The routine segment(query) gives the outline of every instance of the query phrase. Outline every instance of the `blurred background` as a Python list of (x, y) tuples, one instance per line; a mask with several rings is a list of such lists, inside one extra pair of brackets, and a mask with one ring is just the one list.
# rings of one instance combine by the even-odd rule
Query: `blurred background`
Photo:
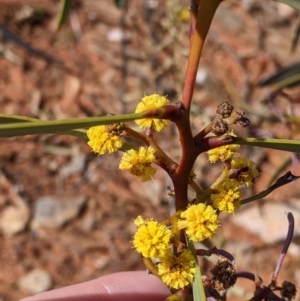
[[(60, 31), (56, 31), (60, 1), (0, 0), (0, 113), (5, 114), (17, 114), (47, 120), (134, 112), (137, 103), (144, 95), (156, 92), (169, 98), (172, 103), (180, 101), (189, 46), (188, 1), (170, 0), (124, 1), (120, 9), (112, 1), (97, 0), (74, 1), (68, 18)], [(120, 154), (97, 157), (84, 142), (74, 137), (44, 135), (0, 139), (0, 301), (12, 301), (38, 292), (86, 281), (113, 272), (144, 269), (141, 259), (132, 248), (131, 242), (135, 229), (132, 221), (138, 214), (162, 220), (169, 216), (172, 200), (168, 199), (167, 186), (172, 184), (163, 172), (158, 172), (153, 182), (145, 183), (118, 169)], [(290, 65), (282, 80), (288, 79), (292, 71), (299, 75), (300, 46), (297, 40), (300, 31), (299, 13), (288, 6), (270, 1), (248, 0), (229, 0), (223, 2), (218, 10), (208, 36), (199, 68), (192, 110), (193, 130), (195, 134), (214, 118), (217, 105), (226, 100), (245, 113), (252, 123), (247, 129), (233, 128), (239, 136), (299, 139), (300, 89), (295, 82), (282, 90), (272, 75)], [(222, 215), (222, 225), (212, 243), (229, 251), (235, 256), (237, 269), (254, 272), (263, 277), (268, 285), (287, 231), (286, 212), (293, 211), (296, 222), (295, 238), (280, 274), (279, 281), (288, 280), (300, 285), (300, 226), (299, 183), (296, 181), (277, 190), (264, 199), (245, 206), (235, 216)], [(286, 152), (243, 147), (241, 153), (258, 164), (261, 174), (255, 186), (244, 194), (249, 196), (258, 192), (289, 170), (300, 176), (298, 157)], [(207, 154), (202, 154), (195, 165), (196, 181), (207, 188), (220, 174), (223, 165), (208, 163)], [(179, 161), (181, 155), (176, 130), (172, 125), (156, 138), (161, 147), (175, 160)], [(253, 283), (238, 281), (238, 285), (229, 291), (231, 300), (244, 300), (252, 295)], [(201, 261), (204, 275), (210, 264), (206, 259)]]

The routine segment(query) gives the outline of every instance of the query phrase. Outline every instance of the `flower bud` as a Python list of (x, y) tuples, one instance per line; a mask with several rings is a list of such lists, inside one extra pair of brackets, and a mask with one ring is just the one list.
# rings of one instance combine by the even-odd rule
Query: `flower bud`
[(213, 120), (212, 125), (212, 133), (213, 133), (218, 136), (220, 136), (224, 134), (228, 131), (228, 125), (225, 120), (220, 117), (217, 117)]
[(222, 118), (226, 118), (230, 117), (232, 112), (234, 108), (234, 107), (227, 102), (222, 102), (217, 108), (216, 113), (222, 116)]

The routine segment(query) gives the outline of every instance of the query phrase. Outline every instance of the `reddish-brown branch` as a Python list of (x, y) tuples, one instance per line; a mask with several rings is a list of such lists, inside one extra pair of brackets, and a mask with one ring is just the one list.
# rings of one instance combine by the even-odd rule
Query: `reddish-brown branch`
[(149, 142), (146, 136), (146, 135), (143, 134), (134, 130), (125, 124), (124, 123), (124, 128), (126, 135), (131, 137), (142, 142), (143, 143), (147, 146), (149, 146)]
[[(198, 66), (204, 42), (216, 10), (222, 0), (201, 0), (198, 9), (194, 8), (191, 15), (191, 28), (190, 33), (191, 37), (190, 46), (190, 51), (186, 73), (181, 105), (184, 113), (183, 117), (175, 122), (178, 128), (180, 140), (182, 148), (182, 155), (180, 163), (175, 172), (171, 176), (174, 185), (176, 206), (176, 210), (184, 210), (188, 203), (187, 193), (190, 174), (195, 161), (199, 153), (198, 147), (196, 145), (191, 131), (190, 122), (190, 109), (193, 93)], [(197, 17), (195, 15), (197, 10)]]
[(200, 58), (204, 43), (206, 37), (212, 21), (213, 17), (218, 6), (222, 0), (201, 0), (200, 3), (196, 19), (196, 25), (192, 16), (191, 26), (195, 26), (195, 27), (190, 30), (191, 37), (190, 46), (190, 50), (184, 85), (182, 103), (185, 109), (188, 111), (190, 110), (191, 101), (193, 94), (194, 86)]
[(202, 153), (215, 148), (231, 144), (233, 144), (236, 139), (236, 137), (228, 136), (224, 136), (220, 137), (216, 136), (210, 136), (212, 137), (207, 137), (202, 140), (199, 145), (196, 141), (198, 147), (197, 150), (197, 156)]

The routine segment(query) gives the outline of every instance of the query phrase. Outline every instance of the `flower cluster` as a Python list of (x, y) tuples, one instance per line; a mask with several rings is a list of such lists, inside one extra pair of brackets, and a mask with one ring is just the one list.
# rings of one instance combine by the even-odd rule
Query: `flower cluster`
[(166, 225), (159, 223), (153, 219), (143, 219), (140, 215), (135, 219), (134, 224), (138, 227), (133, 239), (133, 244), (137, 252), (141, 254), (144, 258), (158, 259), (157, 269), (157, 273), (165, 284), (174, 289), (180, 289), (192, 284), (196, 270), (196, 260), (190, 250), (184, 248), (172, 254), (172, 243), (176, 244), (176, 236), (180, 235), (177, 229), (185, 229), (185, 233), (191, 241), (200, 241), (212, 237), (216, 231), (219, 225), (219, 221), (215, 210), (210, 206), (202, 204), (190, 205), (185, 211), (178, 212), (172, 217), (175, 221), (168, 228)]
[[(110, 126), (95, 126), (88, 129), (87, 134), (88, 140), (89, 138), (88, 144), (95, 153), (102, 155), (106, 153), (110, 154), (119, 150), (123, 147), (124, 142), (120, 137), (127, 134), (126, 129), (122, 126), (117, 124)], [(137, 150), (131, 149), (125, 152), (118, 167), (122, 170), (128, 170), (133, 175), (140, 177), (143, 182), (151, 180), (156, 171), (156, 169), (151, 164), (156, 162), (155, 151), (152, 147), (141, 147)], [(147, 96), (143, 97), (140, 103), (138, 103), (135, 113), (140, 113), (147, 110), (157, 109), (170, 103), (166, 97), (155, 94)], [(135, 121), (141, 129), (146, 129), (148, 128), (160, 131), (167, 126), (168, 120), (149, 118), (146, 118)]]
[[(225, 168), (218, 180), (208, 190), (210, 194), (210, 198), (207, 203), (206, 200), (197, 199), (183, 211), (178, 211), (164, 223), (160, 223), (152, 218), (145, 219), (141, 216), (136, 217), (134, 224), (138, 227), (132, 242), (137, 252), (143, 257), (150, 270), (162, 280), (170, 289), (177, 290), (187, 288), (193, 283), (197, 265), (197, 258), (183, 241), (183, 233), (188, 242), (200, 242), (213, 237), (220, 224), (218, 216), (219, 212), (234, 213), (240, 206), (240, 199), (243, 186), (250, 187), (259, 174), (254, 162), (238, 156), (240, 145), (231, 144), (207, 151), (209, 161), (213, 163), (220, 161), (225, 164)], [(108, 126), (94, 126), (87, 131), (88, 143), (92, 150), (100, 155), (126, 149), (119, 164), (119, 169), (129, 171), (132, 175), (140, 177), (142, 182), (151, 180), (157, 171), (152, 164), (159, 164), (162, 152), (152, 139), (152, 132), (164, 129), (168, 125), (168, 120), (158, 119), (165, 111), (161, 107), (168, 105), (169, 101), (166, 97), (155, 94), (142, 98), (135, 111), (140, 119), (136, 120), (137, 125), (142, 129), (146, 129), (146, 134), (141, 134), (123, 124), (116, 124)], [(211, 132), (220, 136), (228, 131), (228, 125), (224, 118), (230, 116), (233, 108), (227, 104), (218, 108), (218, 116), (212, 125)], [(226, 288), (231, 286), (235, 279), (234, 274), (231, 282), (223, 284), (222, 274), (215, 270), (212, 275), (211, 280), (217, 288)], [(137, 149), (130, 149), (123, 140), (127, 135), (151, 145), (146, 147), (142, 146)], [(222, 262), (221, 266), (223, 270), (227, 272), (228, 262)], [(226, 135), (235, 136), (233, 132)], [(155, 266), (153, 260), (158, 261)]]
[[(242, 186), (251, 187), (256, 179), (259, 175), (258, 169), (256, 167), (254, 162), (245, 158), (239, 157), (237, 153), (239, 149), (239, 145), (232, 144), (216, 148), (208, 151), (208, 157), (210, 162), (214, 163), (219, 160), (225, 162), (231, 171), (223, 177), (218, 183), (213, 186), (211, 197), (213, 207), (223, 212), (233, 213), (240, 208), (240, 198), (242, 194)], [(230, 135), (235, 136), (232, 132)]]

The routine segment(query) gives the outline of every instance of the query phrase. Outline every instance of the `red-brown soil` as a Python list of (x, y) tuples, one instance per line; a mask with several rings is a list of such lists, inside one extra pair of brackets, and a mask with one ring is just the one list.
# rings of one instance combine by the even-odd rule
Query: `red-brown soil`
[[(146, 8), (143, 0), (130, 1), (121, 9), (116, 8), (111, 1), (75, 1), (71, 16), (59, 32), (55, 30), (59, 1), (19, 0), (0, 0), (0, 24), (4, 27), (0, 44), (7, 52), (0, 57), (0, 113), (21, 115), (44, 119), (60, 119), (132, 112), (143, 95), (156, 92), (168, 96), (173, 103), (180, 100), (188, 51), (188, 24), (177, 17), (183, 1), (159, 1), (155, 9)], [(161, 171), (153, 183), (145, 184), (118, 169), (119, 154), (98, 158), (82, 140), (68, 136), (42, 135), (0, 139), (0, 211), (15, 205), (21, 200), (29, 210), (30, 218), (20, 233), (9, 236), (0, 234), (0, 301), (17, 300), (31, 294), (19, 286), (19, 280), (27, 273), (36, 268), (46, 270), (53, 278), (53, 288), (74, 284), (117, 271), (144, 269), (142, 261), (132, 248), (131, 241), (135, 228), (132, 221), (139, 214), (161, 220), (169, 216), (169, 202), (165, 188), (171, 183)], [(238, 134), (244, 136), (263, 135), (288, 138), (299, 138), (298, 128), (283, 122), (274, 122), (267, 117), (273, 113), (267, 106), (261, 105), (260, 101), (271, 88), (260, 89), (255, 85), (258, 79), (276, 69), (299, 59), (300, 45), (294, 54), (288, 53), (298, 15), (270, 1), (247, 1), (224, 1), (208, 36), (200, 66), (205, 78), (196, 87), (192, 109), (193, 131), (197, 132), (214, 117), (216, 106), (223, 101), (230, 101), (237, 109), (244, 110), (253, 123), (250, 129), (235, 129)], [(66, 196), (84, 195), (87, 201), (76, 217), (63, 226), (55, 229), (34, 228), (31, 224), (37, 199), (45, 195)], [(221, 244), (229, 241), (239, 249), (239, 236), (248, 241), (255, 249), (250, 258), (248, 268), (269, 280), (281, 248), (281, 244), (267, 245), (247, 230), (238, 228), (225, 219), (215, 242)], [(243, 148), (244, 154), (260, 163), (261, 177), (251, 193), (263, 189), (289, 153), (251, 148)], [(199, 159), (195, 168), (197, 179), (205, 188), (220, 174), (221, 166), (208, 164), (205, 153)], [(179, 142), (175, 128), (171, 126), (161, 136), (157, 135), (157, 141), (176, 161), (180, 158)], [(294, 282), (300, 261), (293, 257), (287, 257), (281, 276)], [(281, 202), (297, 194), (297, 185), (283, 187), (272, 195), (272, 201)], [(299, 90), (286, 90), (293, 99), (299, 99)], [(289, 105), (285, 99), (280, 99), (279, 110), (286, 110)], [(84, 163), (76, 169), (74, 162), (80, 158)], [(244, 267), (241, 254), (236, 265)], [(300, 114), (297, 102), (294, 107), (294, 114)], [(22, 40), (28, 47), (20, 44), (17, 39)]]

